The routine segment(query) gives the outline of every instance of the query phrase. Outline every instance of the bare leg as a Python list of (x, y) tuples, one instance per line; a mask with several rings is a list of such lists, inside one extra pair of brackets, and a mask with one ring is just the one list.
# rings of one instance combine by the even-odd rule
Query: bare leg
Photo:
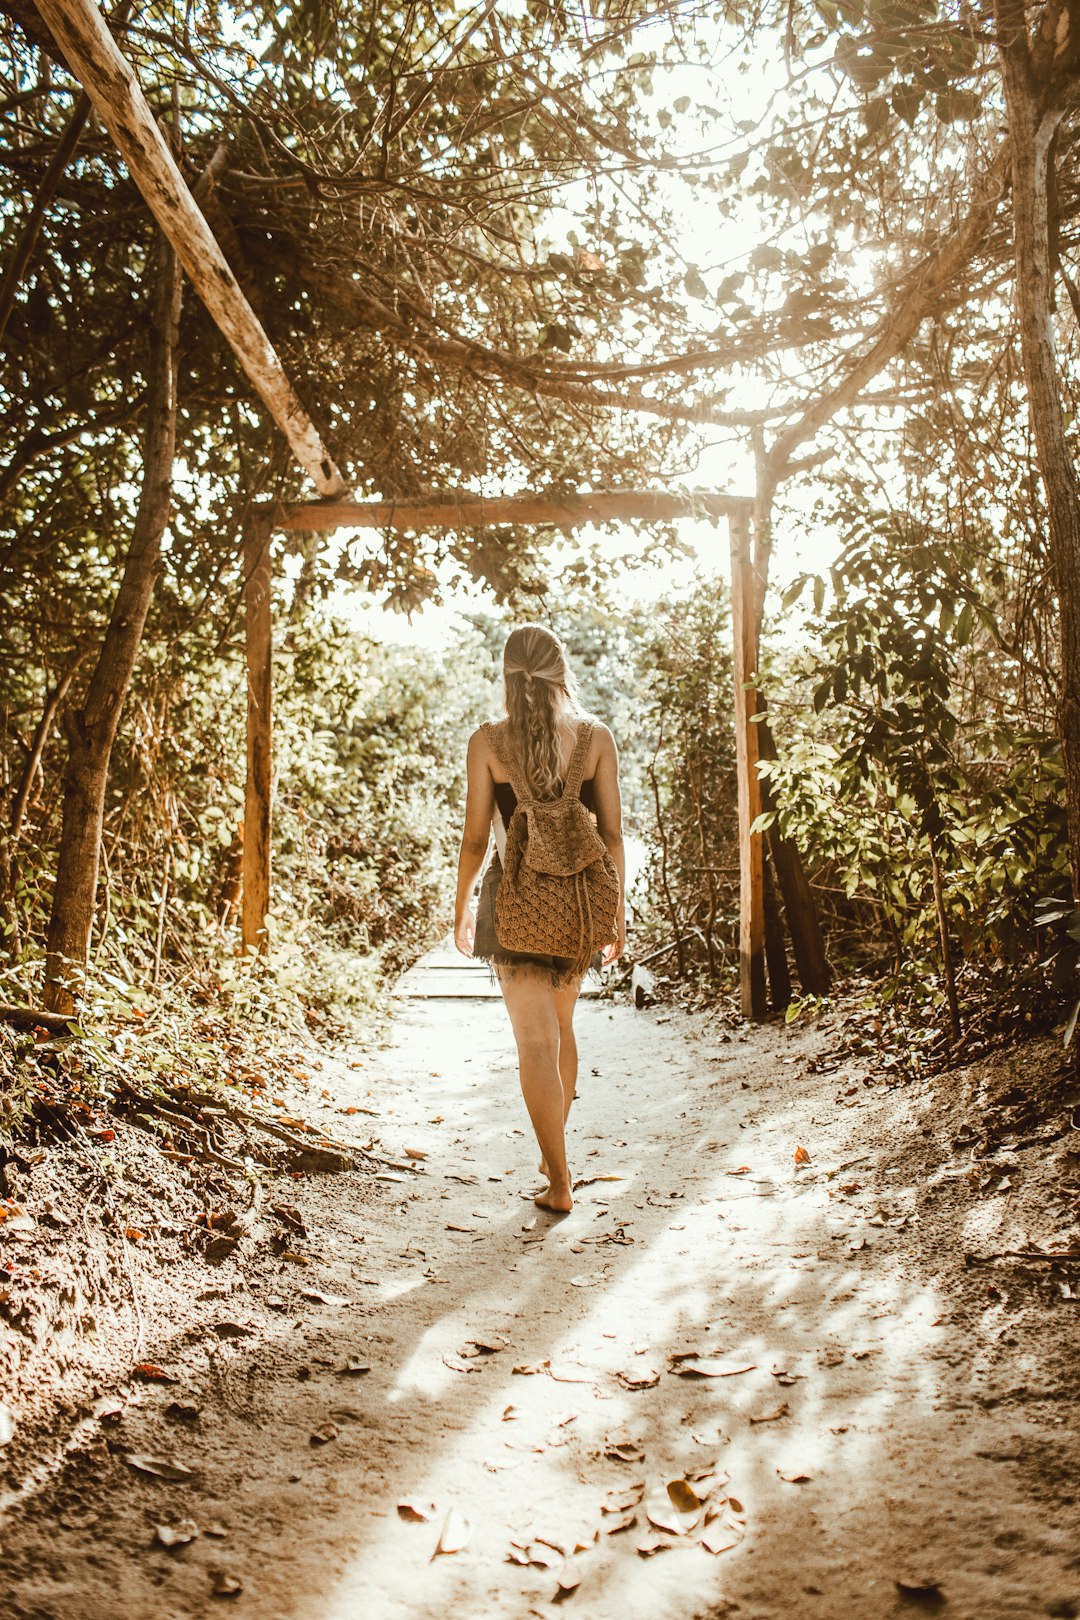
[[(559, 1047), (558, 1064), (564, 1099), (564, 1122), (568, 1119), (571, 1107), (576, 1095), (576, 1085), (578, 1066), (578, 1050), (572, 1022), (580, 988), (580, 980), (575, 980), (571, 984), (553, 991), (553, 999), (559, 1023)], [(549, 1170), (543, 1157), (539, 1166), (540, 1173), (546, 1177)]]
[(549, 1177), (549, 1185), (535, 1200), (545, 1207), (561, 1212), (572, 1209), (572, 1196), (565, 1150), (565, 1096), (559, 1069), (559, 1021), (554, 1002), (555, 994), (546, 973), (517, 967), (505, 977), (500, 977), (500, 988), (512, 1023), (518, 1050), (521, 1089)]

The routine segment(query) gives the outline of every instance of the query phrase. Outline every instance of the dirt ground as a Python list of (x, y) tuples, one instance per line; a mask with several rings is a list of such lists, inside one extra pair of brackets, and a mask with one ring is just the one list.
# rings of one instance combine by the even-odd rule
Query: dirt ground
[[(110, 1316), (127, 1360), (155, 1363), (175, 1384), (84, 1373), (100, 1323), (65, 1340), (66, 1409), (58, 1426), (28, 1419), (9, 1446), (0, 1577), (4, 1614), (23, 1620), (170, 1620), (233, 1611), (267, 1620), (518, 1620), (564, 1602), (583, 1620), (876, 1619), (929, 1610), (968, 1620), (1080, 1615), (1077, 1146), (1056, 1044), (1044, 1040), (928, 1083), (891, 1086), (865, 1061), (829, 1066), (830, 1028), (741, 1027), (720, 1019), (592, 1001), (579, 1009), (582, 1080), (569, 1134), (579, 1202), (566, 1220), (536, 1212), (534, 1158), (499, 1002), (404, 1002), (385, 1051), (326, 1053), (317, 1084), (327, 1111), (359, 1107), (390, 1157), (415, 1169), (279, 1180), (267, 1193), (255, 1239), (213, 1269), (180, 1259), (153, 1279), (135, 1256), (131, 1306)], [(1051, 1124), (1028, 1124), (1034, 1086), (1058, 1087), (1063, 1103)]]

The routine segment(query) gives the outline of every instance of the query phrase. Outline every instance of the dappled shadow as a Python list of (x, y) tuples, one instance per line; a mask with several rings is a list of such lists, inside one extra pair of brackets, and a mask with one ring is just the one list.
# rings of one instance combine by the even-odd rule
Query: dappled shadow
[[(316, 1286), (363, 1300), (362, 1311), (315, 1305), (284, 1313), (259, 1359), (230, 1351), (233, 1394), (188, 1448), (201, 1485), (170, 1493), (173, 1514), (220, 1515), (229, 1532), (227, 1561), (241, 1570), (252, 1611), (282, 1620), (345, 1620), (345, 1616), (524, 1615), (554, 1596), (555, 1573), (506, 1562), (512, 1535), (586, 1544), (574, 1606), (580, 1615), (659, 1619), (720, 1614), (729, 1600), (744, 1614), (834, 1616), (843, 1603), (861, 1620), (895, 1613), (899, 1573), (947, 1569), (955, 1614), (1027, 1612), (999, 1605), (1010, 1580), (986, 1548), (995, 1509), (983, 1506), (985, 1462), (956, 1405), (938, 1299), (907, 1256), (912, 1230), (855, 1217), (841, 1194), (855, 1116), (837, 1120), (829, 1081), (793, 1083), (792, 1067), (809, 1037), (763, 1029), (746, 1042), (686, 1044), (677, 1024), (595, 1004), (582, 1010), (583, 1091), (573, 1117), (574, 1164), (581, 1174), (622, 1177), (584, 1187), (572, 1217), (556, 1222), (518, 1196), (531, 1155), (501, 1007), (445, 1004), (406, 1011), (376, 1087), (389, 1146), (427, 1151), (422, 1180), (381, 1183), (386, 1197), (375, 1210), (340, 1199)], [(692, 1540), (644, 1560), (636, 1550), (646, 1523), (590, 1543), (607, 1490), (639, 1477), (651, 1488), (714, 1462), (745, 1509), (747, 1537), (716, 1558)], [(205, 1542), (178, 1563), (166, 1555), (117, 1577), (131, 1588), (110, 1613), (137, 1614), (150, 1576), (177, 1613), (202, 1614), (214, 1552)], [(432, 1560), (440, 1523), (451, 1507), (471, 1521), (465, 1550)], [(692, 1380), (673, 1371), (671, 1357), (693, 1350), (743, 1372)], [(403, 1522), (395, 1509), (402, 1497), (437, 1504), (430, 1522)], [(792, 1149), (813, 1132), (814, 1163), (796, 1173)], [(625, 1463), (609, 1455), (613, 1439), (635, 1442), (642, 1459)], [(508, 1342), (489, 1354), (461, 1356), (473, 1336)], [(339, 1376), (350, 1354), (371, 1362), (370, 1374)], [(330, 1420), (339, 1434), (316, 1448), (310, 1436)]]

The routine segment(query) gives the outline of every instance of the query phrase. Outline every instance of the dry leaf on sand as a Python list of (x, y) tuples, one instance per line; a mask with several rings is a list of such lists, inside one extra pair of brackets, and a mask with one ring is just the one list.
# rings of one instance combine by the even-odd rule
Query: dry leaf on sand
[(125, 1458), (127, 1465), (136, 1471), (174, 1483), (181, 1483), (193, 1478), (193, 1471), (166, 1459), (144, 1454), (129, 1453)]
[(787, 1401), (782, 1401), (773, 1409), (767, 1412), (749, 1417), (750, 1424), (761, 1424), (779, 1421), (789, 1415), (790, 1409)]
[(196, 1539), (200, 1533), (197, 1525), (192, 1519), (183, 1519), (172, 1525), (164, 1524), (157, 1526), (154, 1539), (157, 1544), (167, 1548), (172, 1548), (187, 1545)]
[(426, 1522), (433, 1518), (436, 1511), (436, 1504), (414, 1497), (402, 1498), (397, 1504), (397, 1512), (400, 1518), (408, 1522)]
[(464, 1549), (468, 1544), (471, 1534), (470, 1524), (458, 1510), (450, 1508), (443, 1523), (432, 1558), (442, 1555), (454, 1554)]
[(696, 1513), (702, 1505), (702, 1501), (697, 1494), (693, 1487), (685, 1478), (680, 1477), (668, 1481), (666, 1487), (668, 1496), (673, 1507), (680, 1513)]
[(712, 1554), (717, 1555), (738, 1545), (744, 1538), (744, 1532), (740, 1527), (717, 1520), (707, 1527), (700, 1536), (700, 1544)]
[(680, 1376), (710, 1378), (738, 1376), (755, 1369), (755, 1364), (740, 1364), (707, 1357), (688, 1357), (679, 1361), (670, 1368)]

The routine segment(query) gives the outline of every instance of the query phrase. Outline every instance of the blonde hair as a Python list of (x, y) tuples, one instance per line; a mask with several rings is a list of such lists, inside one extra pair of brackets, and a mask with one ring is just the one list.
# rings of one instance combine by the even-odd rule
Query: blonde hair
[(558, 636), (542, 625), (529, 622), (514, 629), (507, 638), (503, 655), (504, 686), (509, 740), (521, 761), (524, 775), (533, 796), (544, 801), (557, 798), (562, 790), (559, 718), (568, 709), (573, 713), (580, 712), (576, 686), (569, 666), (566, 648)]

